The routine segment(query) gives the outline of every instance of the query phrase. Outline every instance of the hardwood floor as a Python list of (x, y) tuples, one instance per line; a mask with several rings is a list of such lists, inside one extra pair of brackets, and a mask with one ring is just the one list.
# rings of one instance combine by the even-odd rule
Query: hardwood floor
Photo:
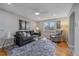
[(0, 56), (7, 56), (7, 51), (3, 49), (0, 49)]
[(58, 43), (57, 42), (57, 47), (55, 51), (55, 54), (58, 56), (72, 56), (73, 55), (71, 50), (68, 46), (67, 42), (63, 42), (65, 41)]
[[(57, 47), (55, 51), (55, 55), (58, 56), (72, 56), (73, 55), (70, 49), (69, 48), (67, 43), (63, 41), (59, 43), (57, 43)], [(0, 49), (0, 56), (7, 56), (7, 51), (5, 50)]]

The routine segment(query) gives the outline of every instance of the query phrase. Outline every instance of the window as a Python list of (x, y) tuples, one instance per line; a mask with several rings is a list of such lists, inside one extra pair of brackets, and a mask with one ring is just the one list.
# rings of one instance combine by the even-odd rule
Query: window
[(45, 22), (44, 23), (44, 29), (47, 30), (52, 30), (56, 29), (56, 21), (47, 21)]

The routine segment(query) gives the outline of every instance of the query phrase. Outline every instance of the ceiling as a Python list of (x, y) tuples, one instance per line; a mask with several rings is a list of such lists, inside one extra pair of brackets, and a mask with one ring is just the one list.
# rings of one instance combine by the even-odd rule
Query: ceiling
[[(0, 3), (0, 8), (5, 10), (9, 12), (11, 12), (18, 15), (28, 18), (35, 21), (39, 21), (44, 20), (57, 18), (64, 17), (66, 17), (70, 11), (70, 9), (71, 9), (73, 4), (71, 3), (14, 3), (10, 4), (6, 3)], [(39, 15), (35, 15), (35, 12), (39, 12), (40, 14)]]

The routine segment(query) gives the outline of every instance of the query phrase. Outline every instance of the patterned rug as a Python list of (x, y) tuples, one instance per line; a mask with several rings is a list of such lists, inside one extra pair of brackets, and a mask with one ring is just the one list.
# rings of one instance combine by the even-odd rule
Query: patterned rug
[(10, 50), (9, 55), (12, 56), (53, 56), (54, 55), (55, 47), (56, 49), (56, 44), (47, 39), (45, 40), (37, 40), (28, 44), (25, 45), (21, 47), (17, 47)]

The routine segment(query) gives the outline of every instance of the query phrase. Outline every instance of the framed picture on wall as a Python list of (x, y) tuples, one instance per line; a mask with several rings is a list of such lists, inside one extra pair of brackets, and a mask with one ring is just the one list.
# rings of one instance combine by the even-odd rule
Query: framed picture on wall
[(26, 30), (27, 26), (26, 28), (27, 21), (25, 21), (20, 19), (19, 22), (19, 30)]

